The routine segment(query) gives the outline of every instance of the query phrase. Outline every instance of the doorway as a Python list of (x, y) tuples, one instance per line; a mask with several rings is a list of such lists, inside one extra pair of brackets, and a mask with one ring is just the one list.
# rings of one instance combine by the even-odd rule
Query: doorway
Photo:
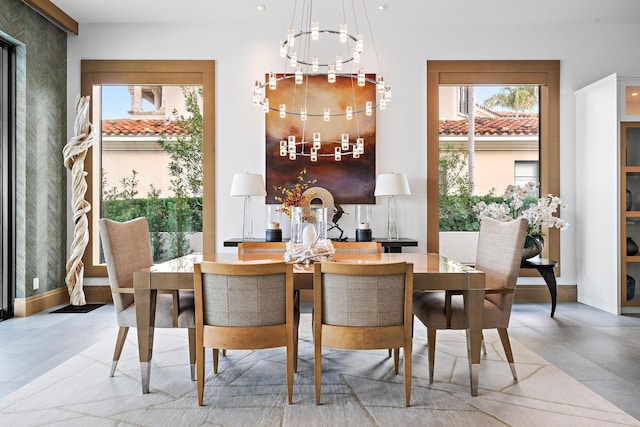
[(12, 159), (14, 127), (15, 123), (14, 116), (14, 73), (15, 67), (14, 50), (12, 46), (0, 40), (0, 189), (1, 193), (0, 204), (0, 321), (13, 317), (13, 306), (14, 284), (13, 263), (14, 241), (13, 234), (14, 226), (13, 201), (15, 192), (13, 184), (13, 163)]

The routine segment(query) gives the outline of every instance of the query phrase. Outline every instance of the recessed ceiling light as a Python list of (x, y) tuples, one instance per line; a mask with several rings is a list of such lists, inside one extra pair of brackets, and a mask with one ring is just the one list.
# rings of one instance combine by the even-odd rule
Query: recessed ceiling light
[(632, 95), (630, 96), (638, 96), (638, 92), (634, 92), (630, 94)]
[(266, 5), (264, 4), (256, 4), (256, 9), (260, 11), (266, 10)]
[(388, 5), (386, 4), (379, 4), (377, 7), (378, 10), (381, 11), (386, 11), (388, 7)]

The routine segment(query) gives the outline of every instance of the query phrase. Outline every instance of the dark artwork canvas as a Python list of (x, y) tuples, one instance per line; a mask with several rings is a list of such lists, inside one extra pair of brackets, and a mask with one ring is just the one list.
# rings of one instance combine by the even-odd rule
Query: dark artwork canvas
[[(300, 114), (288, 114), (282, 119), (277, 111), (271, 110), (266, 115), (266, 170), (267, 204), (276, 204), (274, 197), (281, 194), (274, 187), (284, 187), (291, 188), (296, 182), (301, 171), (306, 168), (305, 180), (317, 180), (312, 186), (325, 188), (332, 194), (337, 204), (375, 204), (374, 192), (375, 182), (376, 108), (369, 117), (365, 113), (365, 102), (369, 100), (376, 101), (376, 84), (367, 84), (360, 88), (354, 79), (347, 77), (340, 78), (334, 83), (328, 83), (326, 75), (305, 76), (304, 84), (296, 85), (293, 79), (279, 80), (275, 90), (266, 89), (266, 95), (269, 99), (269, 105), (277, 110), (281, 104), (285, 104), (288, 111), (299, 112), (302, 106), (307, 105), (307, 121), (300, 121)], [(293, 134), (297, 141), (313, 141), (313, 132), (320, 132), (323, 141), (341, 141), (341, 133), (348, 133), (351, 143), (359, 137), (364, 138), (364, 153), (358, 158), (354, 158), (350, 155), (343, 155), (340, 161), (336, 161), (333, 156), (335, 144), (323, 142), (320, 154), (332, 154), (328, 156), (319, 155), (315, 163), (307, 156), (299, 156), (294, 160), (280, 154), (280, 141)], [(353, 118), (349, 121), (343, 114), (348, 106), (353, 106)], [(329, 107), (332, 115), (329, 121), (324, 121), (323, 114), (323, 107)], [(375, 81), (375, 75), (369, 73), (367, 77)]]

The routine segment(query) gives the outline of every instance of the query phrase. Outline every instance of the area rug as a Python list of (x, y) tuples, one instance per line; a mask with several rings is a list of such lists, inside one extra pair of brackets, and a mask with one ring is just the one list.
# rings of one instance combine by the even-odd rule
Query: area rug
[(73, 305), (69, 305), (50, 312), (51, 313), (88, 313), (96, 309), (105, 305), (106, 304), (86, 304), (79, 306)]
[(190, 380), (186, 330), (169, 329), (156, 331), (149, 395), (141, 393), (136, 334), (130, 333), (115, 377), (108, 377), (115, 341), (115, 327), (113, 336), (103, 340), (13, 393), (0, 400), (0, 418), (2, 425), (121, 426), (379, 426), (427, 425), (439, 426), (640, 426), (639, 422), (512, 339), (519, 381), (513, 380), (497, 334), (491, 331), (484, 332), (487, 350), (481, 364), (479, 396), (470, 396), (465, 335), (459, 331), (439, 331), (434, 384), (428, 384), (425, 329), (419, 322), (415, 323), (411, 408), (404, 407), (402, 366), (399, 375), (393, 375), (393, 361), (385, 351), (348, 351), (323, 349), (322, 405), (315, 406), (313, 371), (313, 352), (310, 314), (303, 314), (301, 319), (298, 372), (295, 376), (293, 404), (287, 405), (284, 349), (249, 351), (230, 351), (220, 362), (219, 374), (213, 376), (210, 350), (208, 352), (204, 407), (197, 407), (196, 383)]

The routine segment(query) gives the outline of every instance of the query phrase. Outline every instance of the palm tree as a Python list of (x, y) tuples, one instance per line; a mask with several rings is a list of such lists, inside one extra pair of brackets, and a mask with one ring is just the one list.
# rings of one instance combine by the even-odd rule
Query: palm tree
[(538, 86), (510, 86), (508, 87), (503, 87), (500, 92), (485, 100), (483, 104), (486, 108), (491, 108), (495, 106), (500, 106), (516, 111), (516, 117), (522, 112), (533, 109), (536, 105), (538, 101)]

